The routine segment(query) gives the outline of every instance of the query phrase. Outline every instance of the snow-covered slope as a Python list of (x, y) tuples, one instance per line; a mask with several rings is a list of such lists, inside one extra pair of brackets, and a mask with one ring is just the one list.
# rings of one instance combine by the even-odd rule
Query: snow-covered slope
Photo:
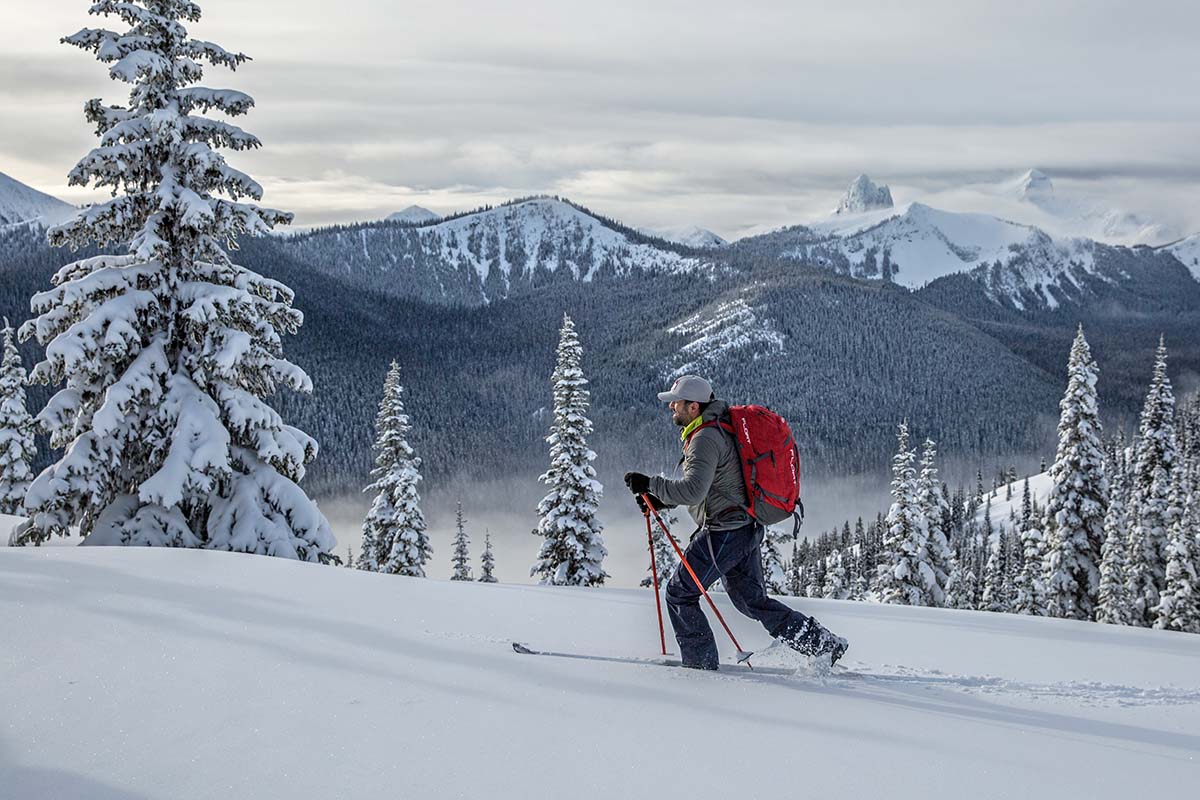
[(393, 213), (386, 217), (386, 221), (391, 222), (399, 222), (407, 224), (422, 224), (438, 220), (441, 216), (429, 210), (419, 206), (411, 205), (406, 208), (398, 212)]
[(894, 204), (889, 187), (885, 185), (876, 185), (867, 175), (859, 175), (851, 183), (841, 199), (834, 213), (835, 215), (858, 214), (866, 212), (892, 208)]
[(701, 310), (667, 329), (668, 333), (682, 338), (679, 348), (663, 370), (663, 378), (666, 383), (684, 374), (711, 374), (733, 359), (749, 361), (783, 352), (785, 338), (769, 319), (762, 318), (743, 296)]
[(1172, 254), (1189, 269), (1195, 278), (1200, 282), (1200, 234), (1196, 234), (1166, 246), (1161, 249)]
[[(212, 798), (488, 798), (823, 797), (921, 799), (967, 793), (974, 798), (1057, 798), (1187, 797), (1194, 793), (1200, 740), (1200, 636), (984, 613), (874, 606), (840, 601), (788, 600), (852, 640), (846, 664), (866, 677), (752, 674), (739, 667), (701, 674), (649, 665), (516, 655), (509, 642), (575, 653), (651, 656), (659, 647), (652, 595), (648, 590), (588, 590), (411, 579), (237, 554), (156, 549), (46, 548), (0, 551), (0, 783), (5, 797), (132, 800)], [(767, 636), (716, 596), (743, 645), (760, 650)], [(754, 660), (760, 666), (796, 664), (784, 654), (766, 653)]]
[(701, 248), (709, 248), (722, 247), (728, 244), (727, 240), (710, 230), (693, 225), (648, 230), (647, 234), (690, 247)]
[(916, 289), (942, 276), (1001, 266), (999, 291), (1010, 299), (1019, 299), (1023, 290), (1039, 289), (1048, 306), (1057, 302), (1046, 288), (1060, 283), (1072, 268), (1092, 272), (1094, 243), (1086, 240), (1056, 241), (1040, 230), (987, 215), (946, 212), (915, 202), (897, 208), (835, 216), (813, 225), (790, 228), (739, 242), (744, 247), (774, 249), (779, 256), (831, 267), (837, 271), (857, 277), (888, 279)]
[(540, 196), (415, 227), (380, 224), (326, 229), (291, 238), (281, 243), (291, 256), (316, 268), (350, 278), (371, 288), (435, 301), (481, 303), (556, 280), (592, 281), (598, 277), (624, 276), (632, 273), (692, 271), (703, 266), (703, 260), (677, 252), (667, 243), (646, 236), (559, 199)]
[(0, 227), (23, 223), (36, 222), (46, 227), (52, 226), (64, 221), (75, 212), (75, 208), (68, 204), (49, 195), (38, 191), (0, 172)]
[[(1010, 527), (1010, 521), (1013, 517), (1020, 518), (1023, 502), (1024, 478), (1011, 484), (1011, 497), (1010, 499), (1008, 485), (999, 486), (996, 490), (986, 493), (975, 518), (976, 523), (982, 524), (989, 509), (993, 525)], [(1044, 508), (1048, 500), (1053, 484), (1049, 472), (1030, 476), (1029, 481), (1031, 500)]]

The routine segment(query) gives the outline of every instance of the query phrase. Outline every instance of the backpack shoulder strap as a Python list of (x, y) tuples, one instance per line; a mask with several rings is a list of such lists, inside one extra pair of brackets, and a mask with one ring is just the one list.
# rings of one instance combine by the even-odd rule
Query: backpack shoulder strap
[[(690, 443), (691, 439), (701, 430), (712, 427), (720, 427), (720, 420), (712, 420), (705, 422), (688, 433), (687, 439), (684, 441), (685, 446)], [(731, 430), (733, 426), (729, 426), (728, 429)]]

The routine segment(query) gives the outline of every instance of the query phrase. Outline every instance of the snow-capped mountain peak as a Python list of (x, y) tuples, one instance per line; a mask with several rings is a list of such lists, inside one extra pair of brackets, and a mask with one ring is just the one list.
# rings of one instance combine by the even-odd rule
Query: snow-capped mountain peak
[(1042, 230), (989, 215), (943, 211), (915, 201), (898, 208), (873, 211), (846, 217), (833, 216), (825, 221), (739, 241), (737, 246), (834, 270), (857, 278), (882, 279), (917, 289), (941, 277), (964, 272), (986, 285), (990, 297), (1021, 307), (1058, 305), (1061, 298), (1079, 291), (1071, 276), (1081, 273), (1096, 274), (1095, 243), (1085, 239), (1055, 239)]
[(367, 286), (436, 301), (478, 304), (560, 280), (589, 282), (598, 277), (623, 276), (632, 273), (687, 272), (701, 267), (707, 262), (557, 197), (539, 196), (439, 219), (422, 225), (365, 224), (357, 227), (319, 230), (289, 239), (286, 246), (308, 263), (322, 264)]
[(1151, 221), (1136, 213), (1109, 206), (1098, 198), (1081, 195), (1059, 195), (1050, 177), (1039, 169), (1032, 169), (1005, 184), (1003, 192), (1014, 197), (1022, 204), (1036, 208), (1034, 223), (1067, 235), (1082, 236), (1109, 243), (1126, 245), (1163, 243), (1179, 236), (1167, 225)]
[(1053, 184), (1049, 176), (1036, 168), (1029, 170), (1017, 179), (1015, 189), (1016, 196), (1020, 199), (1032, 202), (1052, 196), (1054, 192)]
[(59, 224), (75, 214), (76, 208), (52, 196), (36, 190), (12, 178), (4, 173), (0, 173), (0, 227), (23, 223), (37, 223), (47, 227)]
[(396, 212), (386, 217), (386, 222), (398, 222), (408, 224), (422, 224), (431, 222), (441, 219), (441, 216), (423, 207), (415, 205), (411, 205), (406, 208), (398, 212)]
[(694, 225), (687, 225), (674, 227), (655, 229), (647, 229), (645, 233), (676, 243), (690, 247), (703, 248), (723, 247), (728, 244), (727, 240), (710, 230)]
[(852, 181), (834, 213), (839, 215), (848, 214), (857, 214), (875, 210), (892, 208), (894, 204), (888, 185), (876, 185), (869, 177), (864, 174), (858, 176)]

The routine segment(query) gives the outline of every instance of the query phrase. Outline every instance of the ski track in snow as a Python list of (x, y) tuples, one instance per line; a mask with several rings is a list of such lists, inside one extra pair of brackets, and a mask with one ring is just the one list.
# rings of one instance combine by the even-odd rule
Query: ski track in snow
[[(807, 688), (837, 689), (852, 693), (868, 692), (873, 694), (912, 690), (935, 691), (952, 691), (969, 694), (1003, 696), (1007, 699), (1038, 701), (1062, 701), (1071, 705), (1114, 707), (1174, 706), (1200, 703), (1200, 690), (1178, 687), (1141, 687), (1094, 682), (1032, 683), (1011, 680), (996, 676), (957, 675), (934, 670), (924, 671), (899, 665), (885, 665), (878, 669), (856, 661), (854, 666), (829, 672), (800, 663), (793, 675), (782, 675), (777, 672), (755, 672), (743, 667), (723, 664), (718, 673), (700, 673), (679, 669), (682, 676), (700, 675), (716, 680), (743, 681), (760, 681)], [(768, 666), (759, 659), (751, 659), (761, 666)], [(648, 661), (647, 666), (659, 666)]]

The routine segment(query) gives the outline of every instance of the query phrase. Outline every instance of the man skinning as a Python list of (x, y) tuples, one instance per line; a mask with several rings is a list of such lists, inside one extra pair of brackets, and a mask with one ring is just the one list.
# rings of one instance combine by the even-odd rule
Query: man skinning
[[(680, 426), (684, 451), (681, 480), (630, 472), (625, 475), (625, 483), (636, 497), (648, 492), (657, 508), (685, 505), (699, 528), (684, 552), (689, 564), (706, 588), (722, 578), (732, 604), (743, 614), (760, 622), (769, 633), (806, 656), (829, 656), (832, 664), (842, 656), (849, 645), (815, 621), (767, 595), (762, 569), (761, 546), (766, 530), (746, 512), (747, 496), (741, 465), (732, 437), (718, 426), (705, 424), (720, 419), (729, 409), (727, 402), (716, 399), (708, 380), (692, 375), (679, 378), (668, 391), (657, 394), (659, 399), (668, 403), (674, 424)], [(715, 670), (719, 665), (716, 642), (700, 603), (701, 592), (685, 568), (677, 569), (666, 587), (666, 601), (684, 667)]]

